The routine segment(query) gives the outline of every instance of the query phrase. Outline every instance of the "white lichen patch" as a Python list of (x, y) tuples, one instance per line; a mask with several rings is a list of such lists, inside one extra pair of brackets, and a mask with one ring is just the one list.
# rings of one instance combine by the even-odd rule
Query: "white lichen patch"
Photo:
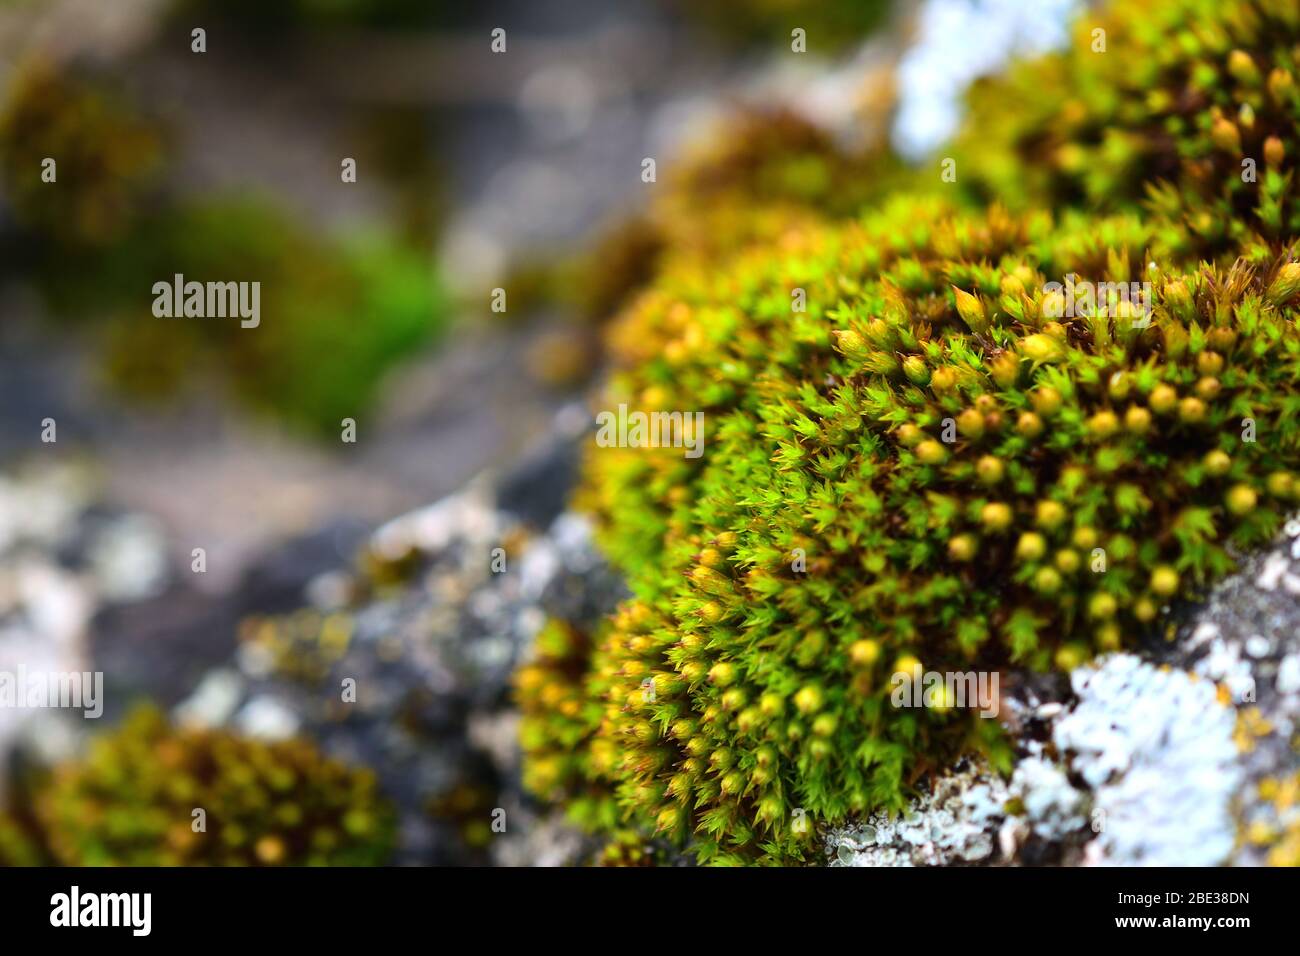
[(1233, 738), (1235, 711), (1219, 702), (1214, 684), (1178, 670), (1159, 668), (1128, 654), (1117, 654), (1076, 670), (1071, 676), (1078, 703), (1056, 725), (1052, 736), (1058, 750), (1069, 757), (1070, 767), (1092, 788), (1097, 835), (1089, 849), (1090, 862), (1123, 865), (1214, 865), (1226, 862), (1233, 849), (1236, 827), (1230, 803), (1244, 780)]
[(1071, 785), (1065, 772), (1052, 761), (1039, 757), (1028, 757), (1017, 765), (1012, 778), (1011, 793), (1024, 806), (1024, 817), (1030, 831), (1048, 840), (1063, 840), (1068, 834), (1081, 828), (1087, 823), (1083, 815), (1085, 801), (1082, 793)]
[(1005, 818), (1005, 805), (1011, 796), (1006, 784), (982, 764), (968, 764), (938, 779), (930, 792), (916, 799), (900, 817), (876, 812), (867, 821), (834, 828), (826, 835), (827, 860), (831, 866), (888, 867), (955, 865), (986, 862), (994, 855), (996, 831)]

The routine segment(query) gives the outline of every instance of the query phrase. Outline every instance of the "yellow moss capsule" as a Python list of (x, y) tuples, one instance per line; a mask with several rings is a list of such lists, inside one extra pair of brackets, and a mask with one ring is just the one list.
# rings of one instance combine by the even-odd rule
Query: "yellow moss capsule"
[(1005, 466), (1000, 459), (992, 455), (983, 455), (976, 464), (976, 475), (982, 483), (988, 485), (994, 485), (1002, 481), (1005, 474)]
[(1213, 351), (1204, 351), (1198, 355), (1196, 363), (1198, 372), (1204, 376), (1216, 376), (1222, 373), (1224, 365), (1223, 356)]
[(1257, 503), (1257, 494), (1249, 485), (1237, 484), (1228, 490), (1224, 500), (1226, 506), (1231, 513), (1238, 516), (1244, 516), (1253, 511)]
[(912, 655), (902, 655), (895, 662), (892, 674), (896, 676), (901, 674), (910, 676), (922, 667), (921, 663), (918, 658)]
[(1177, 593), (1180, 583), (1179, 575), (1175, 569), (1167, 565), (1162, 565), (1153, 569), (1150, 581), (1150, 587), (1153, 593), (1164, 598), (1172, 597)]
[(1054, 660), (1057, 668), (1064, 671), (1071, 671), (1080, 666), (1087, 661), (1090, 655), (1087, 647), (1077, 643), (1070, 643), (1064, 645), (1057, 650)]
[(1205, 401), (1211, 401), (1218, 396), (1222, 388), (1221, 383), (1217, 378), (1207, 376), (1199, 379), (1195, 386), (1196, 396)]
[(720, 687), (725, 687), (731, 684), (737, 678), (737, 672), (735, 666), (728, 662), (719, 662), (709, 669), (709, 678), (712, 683)]
[(1195, 397), (1188, 397), (1181, 400), (1178, 405), (1179, 419), (1188, 424), (1195, 424), (1203, 421), (1207, 410), (1204, 401)]
[(1086, 427), (1091, 437), (1095, 439), (1103, 440), (1113, 436), (1119, 431), (1120, 425), (1119, 419), (1113, 412), (1103, 411), (1095, 414), (1088, 419)]
[(860, 667), (868, 667), (875, 663), (881, 653), (881, 646), (877, 641), (869, 639), (860, 639), (849, 646), (849, 657), (853, 664)]
[(1118, 612), (1118, 602), (1114, 596), (1105, 592), (1097, 592), (1092, 595), (1088, 603), (1088, 615), (1094, 619), (1105, 620), (1112, 618)]
[(957, 377), (955, 371), (946, 367), (941, 367), (932, 372), (929, 383), (931, 389), (937, 393), (949, 393), (957, 386)]
[(1270, 94), (1274, 100), (1280, 103), (1284, 103), (1290, 95), (1294, 87), (1294, 82), (1289, 72), (1281, 67), (1275, 67), (1270, 73), (1267, 81)]
[(947, 458), (948, 452), (941, 443), (930, 438), (918, 444), (915, 450), (917, 458), (924, 464), (933, 466), (942, 464)]
[(1034, 575), (1033, 586), (1037, 592), (1046, 596), (1054, 595), (1059, 591), (1062, 584), (1061, 574), (1054, 568), (1050, 567), (1043, 567)]
[(959, 414), (956, 420), (956, 426), (959, 433), (968, 438), (976, 440), (983, 436), (985, 429), (985, 417), (978, 409), (968, 408)]
[(1087, 526), (1080, 526), (1074, 530), (1072, 537), (1072, 542), (1074, 546), (1082, 550), (1090, 551), (1098, 545), (1099, 537), (1097, 532), (1094, 528)]
[(1140, 622), (1145, 624), (1153, 621), (1156, 617), (1158, 613), (1158, 607), (1154, 601), (1145, 596), (1138, 599), (1135, 603), (1133, 609), (1134, 617)]
[(1021, 413), (1017, 419), (1016, 430), (1019, 434), (1027, 438), (1034, 438), (1040, 435), (1044, 428), (1042, 420), (1036, 413), (1026, 411)]
[(1054, 565), (1063, 575), (1071, 575), (1077, 573), (1081, 564), (1081, 558), (1078, 552), (1072, 549), (1060, 549), (1054, 556)]
[(823, 691), (816, 685), (806, 685), (795, 694), (794, 701), (796, 707), (801, 713), (808, 714), (820, 710), (824, 702)]
[(1240, 132), (1234, 123), (1223, 117), (1218, 117), (1212, 121), (1210, 135), (1213, 142), (1219, 149), (1234, 155), (1240, 154), (1242, 147)]
[(1289, 499), (1294, 495), (1295, 489), (1294, 477), (1291, 473), (1282, 471), (1272, 473), (1268, 476), (1266, 485), (1269, 495), (1275, 498)]
[(959, 289), (954, 286), (953, 291), (955, 296), (958, 314), (971, 330), (978, 333), (987, 330), (989, 323), (983, 302), (976, 296)]
[(924, 433), (918, 426), (908, 423), (899, 426), (895, 433), (896, 440), (904, 447), (910, 448), (914, 448), (923, 441), (925, 437)]
[(1047, 544), (1046, 539), (1040, 534), (1036, 532), (1026, 532), (1020, 536), (1015, 552), (1017, 559), (1026, 562), (1032, 562), (1040, 560), (1046, 554)]
[(1178, 403), (1177, 391), (1171, 385), (1161, 384), (1153, 388), (1148, 399), (1149, 407), (1158, 414), (1167, 414), (1174, 410)]
[(1228, 73), (1241, 84), (1248, 86), (1257, 86), (1261, 79), (1261, 74), (1251, 55), (1242, 49), (1234, 49), (1229, 55), (1227, 63)]
[(1270, 168), (1279, 168), (1284, 162), (1286, 153), (1285, 146), (1282, 140), (1275, 136), (1270, 136), (1265, 139), (1264, 146), (1264, 155), (1266, 163)]
[(1130, 406), (1125, 413), (1124, 424), (1126, 430), (1132, 434), (1139, 435), (1144, 435), (1149, 432), (1152, 424), (1152, 416), (1149, 410), (1140, 406)]
[(1109, 622), (1097, 628), (1094, 635), (1096, 644), (1102, 651), (1114, 651), (1120, 648), (1122, 641), (1122, 632), (1119, 626), (1113, 622)]
[(1207, 474), (1213, 477), (1218, 477), (1224, 475), (1230, 470), (1232, 463), (1231, 457), (1224, 451), (1216, 449), (1207, 453), (1202, 460), (1202, 464)]
[(1062, 402), (1062, 396), (1058, 390), (1049, 386), (1043, 386), (1034, 390), (1030, 396), (1035, 411), (1044, 418), (1048, 418), (1054, 415), (1060, 409)]
[(1061, 361), (1065, 356), (1065, 349), (1063, 343), (1057, 338), (1047, 333), (1035, 333), (1024, 338), (1020, 344), (1020, 351), (1028, 359), (1036, 363), (1053, 363)]
[(721, 700), (723, 707), (729, 711), (736, 711), (745, 706), (748, 702), (748, 694), (741, 688), (731, 688), (723, 693)]
[(994, 533), (999, 533), (1009, 528), (1013, 520), (1013, 512), (1009, 505), (999, 502), (991, 502), (984, 505), (980, 514), (981, 523), (987, 532)]
[(1035, 511), (1035, 521), (1036, 525), (1047, 530), (1054, 530), (1063, 523), (1067, 515), (1065, 507), (1058, 502), (1051, 500), (1042, 500), (1037, 503)]

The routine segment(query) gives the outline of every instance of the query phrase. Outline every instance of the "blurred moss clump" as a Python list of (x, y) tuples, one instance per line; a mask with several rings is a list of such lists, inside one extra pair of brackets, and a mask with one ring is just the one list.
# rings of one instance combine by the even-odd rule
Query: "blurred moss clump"
[[(846, 146), (832, 133), (793, 109), (748, 107), (737, 112), (689, 148), (678, 163), (665, 172), (665, 186), (648, 213), (661, 234), (664, 247), (676, 258), (718, 261), (750, 246), (778, 239), (788, 229), (815, 220), (831, 220), (851, 216), (912, 178), (884, 142), (876, 139), (862, 146)], [(863, 117), (864, 125), (873, 125), (879, 117)]]
[[(0, 177), (4, 197), (18, 226), (49, 236), (60, 244), (93, 245), (109, 243), (128, 231), (145, 198), (156, 183), (163, 161), (165, 134), (161, 127), (140, 114), (111, 84), (57, 69), (44, 61), (32, 61), (16, 70), (0, 115)], [(46, 159), (54, 159), (53, 182), (43, 180)]]
[[(445, 317), (445, 299), (429, 263), (416, 251), (373, 234), (333, 240), (312, 233), (269, 204), (245, 199), (170, 208), (150, 218), (121, 242), (70, 269), (67, 257), (45, 269), (42, 286), (57, 310), (68, 315), (109, 313), (101, 330), (108, 378), (128, 394), (140, 398), (169, 397), (206, 371), (216, 371), (247, 404), (309, 433), (334, 434), (342, 418), (359, 416), (373, 397), (386, 369), (437, 333)], [(153, 283), (171, 280), (176, 273), (191, 281), (260, 281), (260, 325), (242, 329), (237, 318), (157, 318), (151, 313)]]
[[(32, 791), (32, 810), (40, 829), (36, 840), (16, 834), (12, 816), (7, 824), (0, 820), (0, 863), (37, 862), (36, 842), (43, 842), (54, 864), (86, 866), (109, 865), (165, 866), (196, 865), (240, 866), (291, 865), (376, 866), (387, 862), (395, 842), (395, 815), (379, 793), (373, 774), (326, 758), (304, 739), (267, 743), (220, 731), (173, 729), (156, 709), (136, 709), (120, 728), (94, 741), (86, 757), (57, 767)], [(201, 818), (206, 829), (196, 833)]]
[(552, 305), (572, 320), (571, 326), (541, 337), (530, 353), (531, 375), (549, 386), (563, 389), (578, 384), (600, 365), (603, 345), (592, 332), (654, 285), (657, 278), (680, 262), (717, 269), (749, 248), (780, 242), (784, 236), (856, 213), (914, 178), (883, 140), (884, 116), (893, 108), (892, 80), (877, 75), (870, 96), (863, 96), (859, 111), (865, 144), (849, 144), (792, 108), (743, 105), (733, 109), (703, 135), (687, 144), (680, 158), (663, 171), (644, 210), (614, 219), (580, 255), (520, 264), (507, 278), (513, 309), (494, 318), (504, 322)]
[(39, 845), (16, 817), (12, 816), (5, 810), (0, 810), (0, 866), (34, 866), (49, 865), (49, 860)]
[(855, 42), (860, 42), (883, 23), (891, 5), (887, 0), (746, 0), (742, 4), (731, 0), (664, 0), (673, 16), (685, 16), (698, 22), (713, 34), (733, 44), (752, 45), (769, 42), (790, 44), (792, 29), (801, 28), (806, 31), (807, 47), (810, 52), (836, 53)]
[(351, 644), (355, 621), (348, 614), (335, 612), (326, 614), (311, 608), (303, 608), (286, 615), (276, 616), (253, 616), (242, 621), (239, 628), (239, 641), (267, 659), (279, 677), (309, 684), (319, 684), (327, 678), (331, 668), (345, 656)]
[[(190, 202), (161, 188), (167, 160), (165, 127), (134, 109), (110, 81), (34, 61), (16, 71), (0, 114), (0, 195), (14, 213), (8, 223), (0, 216), (3, 270), (35, 283), (57, 321), (79, 320), (101, 350), (107, 379), (131, 398), (156, 400), (173, 397), (186, 386), (214, 379), (250, 407), (308, 434), (335, 435), (342, 419), (362, 415), (389, 367), (437, 334), (450, 307), (434, 270), (427, 223), (409, 227), (407, 238), (356, 230), (345, 239), (325, 236), (272, 201), (251, 196)], [(260, 282), (260, 325), (242, 329), (237, 318), (156, 318), (152, 313), (153, 285), (181, 274), (190, 282)], [(57, 159), (57, 182), (42, 182), (42, 160)]]
[(599, 641), (570, 623), (553, 618), (537, 633), (531, 661), (516, 671), (513, 692), (521, 710), (520, 743), (527, 757), (522, 775), (525, 788), (548, 802), (564, 804), (570, 821), (588, 831), (611, 830), (617, 827), (621, 815), (607, 777), (618, 756), (606, 743), (592, 742), (603, 712), (600, 702), (610, 680), (592, 660)]

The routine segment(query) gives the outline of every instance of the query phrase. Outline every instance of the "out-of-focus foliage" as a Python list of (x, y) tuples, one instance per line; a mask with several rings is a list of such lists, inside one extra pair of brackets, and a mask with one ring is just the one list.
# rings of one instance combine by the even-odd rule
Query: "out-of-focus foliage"
[[(171, 394), (208, 372), (218, 373), (249, 405), (309, 432), (336, 433), (341, 419), (363, 413), (386, 369), (440, 330), (447, 308), (429, 263), (417, 252), (373, 235), (356, 234), (343, 241), (309, 233), (270, 204), (246, 199), (169, 209), (145, 221), (128, 237), (69, 271), (66, 257), (53, 264), (46, 274), (47, 295), (66, 314), (111, 314), (102, 330), (108, 375), (128, 393), (152, 398)], [(239, 318), (157, 318), (151, 313), (154, 282), (170, 282), (177, 273), (189, 281), (260, 281), (260, 325), (241, 329)]]
[(516, 697), (524, 714), (520, 729), (520, 740), (529, 757), (523, 780), (529, 790), (547, 800), (566, 803), (572, 820), (587, 829), (607, 829), (615, 826), (619, 816), (608, 785), (601, 785), (599, 767), (609, 765), (614, 756), (601, 744), (591, 745), (591, 732), (598, 726), (601, 710), (599, 694), (592, 694), (588, 669), (596, 641), (567, 622), (552, 620), (540, 631), (535, 642), (532, 660), (515, 674)]
[(603, 322), (673, 259), (719, 264), (749, 246), (774, 240), (788, 229), (849, 215), (880, 199), (909, 178), (901, 162), (881, 143), (859, 148), (839, 144), (833, 135), (792, 110), (749, 107), (737, 111), (704, 138), (692, 144), (679, 161), (665, 170), (646, 211), (609, 229), (564, 285), (575, 289), (581, 313)]
[(0, 862), (19, 864), (37, 862), (37, 845), (58, 865), (219, 865), (383, 865), (394, 844), (394, 815), (377, 790), (373, 774), (325, 758), (306, 740), (265, 743), (218, 731), (174, 729), (153, 709), (139, 709), (118, 730), (94, 740), (86, 757), (58, 766), (33, 791), (28, 811), (39, 824), (38, 834), (19, 835), (13, 816), (0, 819)]
[[(56, 316), (91, 320), (90, 333), (99, 337), (108, 379), (134, 398), (163, 399), (194, 383), (216, 380), (254, 409), (306, 433), (337, 434), (341, 418), (363, 415), (389, 368), (438, 334), (450, 308), (425, 248), (432, 228), (427, 216), (407, 222), (408, 242), (361, 229), (346, 239), (334, 239), (297, 222), (277, 204), (254, 197), (187, 203), (161, 191), (164, 133), (139, 115), (105, 83), (35, 62), (17, 71), (0, 116), (0, 188), (13, 213), (5, 268), (35, 279)], [(152, 314), (153, 286), (179, 274), (194, 282), (261, 282), (260, 325), (244, 329), (237, 318), (157, 318)], [(57, 160), (57, 182), (41, 182), (42, 160), (48, 156)], [(410, 167), (413, 183), (424, 171)]]
[[(103, 82), (91, 82), (41, 62), (32, 62), (17, 70), (0, 113), (0, 190), (19, 224), (67, 243), (86, 245), (106, 244), (122, 236), (132, 225), (160, 170), (165, 136), (160, 128), (137, 113), (126, 100)], [(55, 182), (42, 181), (45, 159), (55, 159)]]
[(756, 45), (761, 43), (780, 44), (782, 49), (789, 50), (792, 30), (804, 29), (809, 53), (833, 54), (854, 43), (858, 43), (883, 23), (891, 5), (887, 0), (723, 0), (663, 0), (674, 16), (692, 18), (716, 35), (732, 43)]

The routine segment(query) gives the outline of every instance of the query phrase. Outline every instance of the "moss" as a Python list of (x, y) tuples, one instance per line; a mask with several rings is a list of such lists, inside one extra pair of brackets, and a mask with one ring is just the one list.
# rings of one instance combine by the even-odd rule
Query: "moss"
[(608, 781), (612, 755), (604, 745), (592, 741), (600, 721), (602, 688), (607, 679), (600, 664), (592, 666), (593, 640), (583, 631), (566, 622), (554, 619), (548, 621), (535, 640), (532, 659), (514, 675), (514, 694), (522, 713), (519, 735), (526, 758), (523, 780), (525, 788), (547, 801), (566, 804), (570, 820), (586, 830), (611, 830), (618, 824), (618, 813)]
[[(1230, 571), (1237, 552), (1267, 540), (1297, 499), (1300, 336), (1295, 212), (1289, 194), (1296, 114), (1293, 68), (1300, 9), (1283, 4), (1165, 0), (1084, 17), (1072, 49), (1022, 66), (975, 91), (969, 127), (956, 146), (960, 187), (945, 194), (919, 173), (910, 193), (853, 221), (813, 192), (768, 191), (760, 136), (754, 157), (693, 181), (722, 200), (692, 219), (691, 188), (665, 194), (657, 211), (676, 227), (665, 234), (653, 283), (632, 298), (608, 332), (614, 370), (599, 407), (706, 413), (706, 454), (695, 461), (673, 448), (589, 448), (579, 502), (599, 519), (602, 546), (626, 575), (634, 596), (592, 640), (571, 641), (521, 674), (527, 786), (548, 799), (568, 800), (588, 826), (670, 836), (713, 864), (807, 859), (816, 828), (868, 810), (897, 809), (924, 774), (973, 749), (1005, 769), (1011, 757), (995, 723), (952, 708), (900, 709), (890, 704), (890, 677), (900, 672), (1070, 668), (1158, 627), (1162, 611)], [(1071, 310), (1059, 286), (1070, 274), (1093, 283), (1149, 283), (1149, 312), (1111, 292)], [(1107, 29), (1105, 54), (1090, 49), (1094, 26)], [(1258, 180), (1242, 178), (1242, 159), (1257, 158)], [(860, 183), (832, 178), (847, 198)], [(880, 203), (871, 189), (846, 204)]]
[(252, 649), (269, 663), (279, 677), (309, 685), (319, 685), (328, 677), (333, 667), (345, 657), (351, 645), (355, 623), (350, 615), (340, 612), (325, 613), (313, 608), (304, 608), (282, 616), (252, 616), (241, 620), (239, 628), (239, 638), (241, 645)]
[(5, 810), (0, 810), (0, 867), (25, 867), (49, 865), (49, 860), (36, 840), (32, 838), (29, 827)]
[[(344, 241), (311, 234), (271, 204), (245, 199), (176, 207), (148, 217), (111, 249), (80, 259), (60, 256), (43, 272), (46, 295), (63, 316), (98, 318), (107, 378), (127, 395), (145, 399), (168, 397), (214, 374), (251, 408), (312, 434), (337, 436), (342, 417), (358, 418), (367, 410), (385, 374), (396, 362), (439, 333), (446, 319), (446, 298), (419, 252), (372, 234), (357, 234)], [(260, 281), (260, 325), (242, 329), (238, 318), (155, 318), (150, 312), (153, 284), (180, 273), (189, 281)]]
[[(133, 225), (141, 204), (156, 187), (164, 153), (165, 133), (160, 126), (137, 111), (120, 92), (104, 82), (61, 70), (36, 59), (17, 69), (0, 112), (0, 185), (19, 225), (46, 234), (61, 244), (98, 247), (121, 237)], [(54, 183), (42, 181), (44, 159), (56, 159)]]
[[(394, 844), (395, 819), (369, 771), (352, 769), (322, 756), (305, 740), (263, 743), (219, 731), (172, 729), (157, 711), (145, 708), (133, 712), (119, 729), (95, 740), (85, 758), (56, 767), (33, 792), (30, 809), (40, 829), (25, 845), (45, 844), (52, 862), (61, 865), (377, 865), (386, 861)], [(205, 810), (205, 832), (195, 832), (193, 810)], [(30, 855), (11, 860), (30, 863)]]
[(735, 44), (772, 44), (779, 50), (790, 50), (791, 30), (798, 28), (806, 30), (808, 51), (825, 55), (838, 52), (861, 40), (884, 22), (890, 6), (885, 0), (750, 0), (742, 5), (725, 0), (665, 0), (675, 14), (689, 16), (719, 37)]
[[(1268, 256), (1268, 244), (1296, 234), (1300, 213), (1293, 197), (1293, 171), (1300, 149), (1296, 131), (1300, 108), (1296, 63), (1300, 42), (1300, 5), (1256, 0), (1165, 0), (1152, 4), (1115, 4), (1079, 16), (1070, 45), (1059, 53), (1016, 65), (1007, 76), (980, 84), (971, 94), (972, 114), (955, 148), (959, 184), (979, 201), (998, 200), (1017, 208), (1079, 206), (1106, 211), (1144, 207), (1158, 227), (1156, 246), (1161, 256)], [(1095, 50), (1095, 30), (1104, 30), (1105, 52)], [(1246, 160), (1253, 162), (1253, 177), (1246, 175)]]
[[(361, 230), (344, 239), (321, 235), (294, 221), (277, 203), (246, 196), (186, 204), (163, 188), (166, 128), (136, 107), (120, 87), (106, 78), (33, 60), (17, 71), (0, 114), (0, 183), (14, 216), (2, 236), (6, 265), (36, 283), (56, 321), (83, 321), (102, 354), (105, 376), (123, 395), (157, 401), (214, 378), (256, 411), (310, 434), (337, 436), (341, 418), (362, 416), (392, 365), (442, 330), (450, 306), (417, 236), (428, 232), (430, 221), (408, 223), (407, 239)], [(153, 285), (180, 273), (190, 280), (260, 282), (262, 322), (256, 329), (241, 329), (237, 319), (157, 319), (150, 312)], [(384, 169), (400, 174), (398, 190), (417, 188), (431, 173), (418, 156), (403, 170), (382, 162)], [(57, 182), (41, 181), (45, 157), (57, 159)], [(404, 143), (395, 151), (411, 156), (411, 143)]]
[[(1196, 590), (1233, 567), (1231, 551), (1267, 540), (1295, 494), (1287, 477), (1300, 463), (1294, 390), (1300, 345), (1286, 267), (1207, 266), (1182, 274), (1149, 266), (1153, 230), (1137, 218), (959, 213), (929, 199), (897, 201), (858, 224), (787, 234), (779, 247), (744, 254), (722, 272), (683, 265), (643, 296), (612, 331), (619, 367), (603, 401), (649, 411), (703, 410), (708, 424), (706, 454), (693, 462), (676, 449), (592, 448), (584, 499), (601, 520), (603, 544), (628, 577), (636, 599), (620, 611), (584, 679), (570, 661), (563, 695), (523, 705), (557, 721), (561, 701), (583, 718), (565, 725), (564, 759), (614, 789), (621, 809), (643, 827), (693, 841), (702, 860), (801, 859), (809, 845), (794, 821), (834, 822), (867, 809), (899, 807), (916, 776), (972, 747), (1006, 761), (994, 723), (951, 710), (901, 710), (889, 703), (890, 674), (915, 662), (937, 671), (1065, 666), (1140, 634), (1153, 607)], [(1094, 314), (1057, 318), (1044, 286), (1069, 272), (1110, 282), (1151, 281), (1154, 291), (1149, 328), (1120, 302)], [(806, 289), (807, 312), (791, 309), (795, 287)], [(1244, 418), (1256, 421), (1258, 441), (1243, 443)], [(528, 733), (555, 738), (558, 731), (533, 723)], [(590, 733), (585, 755), (573, 747), (583, 731)]]

